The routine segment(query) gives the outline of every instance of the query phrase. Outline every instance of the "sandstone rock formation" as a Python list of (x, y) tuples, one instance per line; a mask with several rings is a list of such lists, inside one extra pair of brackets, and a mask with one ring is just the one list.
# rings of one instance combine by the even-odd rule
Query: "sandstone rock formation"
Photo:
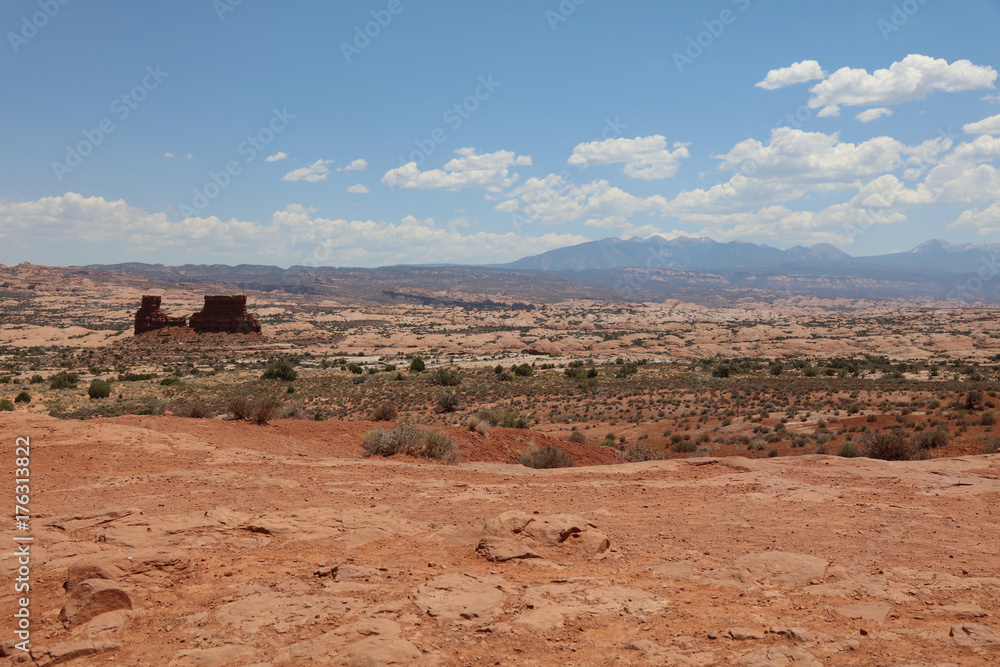
[(261, 333), (261, 325), (253, 315), (246, 310), (246, 302), (247, 298), (244, 294), (230, 296), (205, 296), (205, 304), (203, 310), (192, 315), (190, 319), (190, 328), (200, 332), (255, 333)]
[(162, 296), (143, 296), (140, 310), (135, 313), (135, 336), (146, 332), (171, 327), (187, 327), (187, 317), (169, 317), (160, 310)]

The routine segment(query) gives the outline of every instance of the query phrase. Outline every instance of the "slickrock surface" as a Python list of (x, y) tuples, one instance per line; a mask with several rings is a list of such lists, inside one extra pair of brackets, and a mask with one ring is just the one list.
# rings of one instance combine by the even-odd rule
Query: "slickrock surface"
[[(358, 459), (352, 425), (325, 421), (329, 440), (296, 445), (282, 434), (286, 421), (267, 426), (163, 417), (64, 421), (13, 412), (0, 419), (0, 438), (11, 446), (18, 435), (32, 438), (32, 661), (38, 665), (519, 665), (990, 665), (1000, 663), (1000, 455), (896, 463), (815, 455), (765, 459), (692, 459), (545, 471), (486, 461), (449, 466), (398, 460)], [(0, 615), (10, 620), (16, 604), (11, 586), (3, 587)], [(5, 644), (1, 665), (26, 657)], [(5, 575), (10, 582), (15, 559), (5, 558)]]

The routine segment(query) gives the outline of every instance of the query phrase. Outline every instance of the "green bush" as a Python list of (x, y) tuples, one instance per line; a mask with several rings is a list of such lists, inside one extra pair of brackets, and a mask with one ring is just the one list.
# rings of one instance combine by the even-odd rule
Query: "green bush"
[(567, 439), (571, 442), (579, 444), (584, 444), (586, 441), (586, 436), (582, 432), (575, 428), (571, 432)]
[(235, 419), (250, 421), (263, 425), (268, 423), (275, 418), (278, 412), (279, 404), (275, 399), (268, 397), (253, 398), (247, 395), (242, 395), (231, 398), (226, 407), (231, 412)]
[(88, 394), (91, 399), (101, 399), (108, 398), (111, 393), (111, 385), (105, 381), (96, 379), (91, 382), (88, 390)]
[(442, 395), (437, 399), (436, 406), (436, 410), (440, 413), (448, 413), (455, 412), (459, 407), (460, 403), (458, 397), (453, 393), (447, 393)]
[(209, 418), (212, 414), (211, 411), (205, 403), (201, 401), (194, 401), (174, 409), (174, 414), (181, 417), (199, 419)]
[(523, 377), (529, 377), (533, 375), (534, 371), (531, 365), (526, 363), (512, 367), (512, 371), (516, 376)]
[(692, 453), (696, 451), (697, 447), (695, 443), (688, 441), (682, 441), (676, 443), (672, 445), (671, 450), (676, 453)]
[(420, 357), (414, 357), (409, 367), (410, 372), (419, 373), (424, 371), (426, 367), (424, 360)]
[(79, 380), (78, 374), (74, 373), (69, 373), (65, 371), (62, 371), (50, 378), (50, 389), (56, 390), (76, 388)]
[(718, 378), (726, 378), (730, 377), (731, 369), (729, 365), (725, 364), (718, 364), (713, 368), (712, 375)]
[(351, 373), (356, 374), (363, 374), (363, 368), (358, 364), (353, 362), (349, 364), (348, 363), (347, 368)]
[(546, 445), (541, 448), (537, 448), (532, 442), (527, 450), (521, 452), (518, 458), (518, 463), (527, 467), (538, 469), (545, 469), (569, 467), (573, 467), (576, 463), (566, 453), (550, 445)]
[(181, 383), (181, 378), (171, 376), (163, 379), (159, 383), (160, 385), (165, 386), (172, 386), (177, 385)]
[(21, 391), (15, 398), (14, 403), (30, 403), (32, 399), (30, 395), (27, 391)]
[(988, 439), (983, 445), (979, 451), (979, 454), (997, 454), (1000, 449), (1000, 438), (993, 437)]
[(447, 464), (453, 464), (457, 462), (459, 455), (458, 447), (445, 435), (436, 431), (422, 431), (409, 424), (400, 424), (389, 430), (378, 428), (365, 432), (362, 436), (362, 445), (365, 457), (378, 456), (391, 456), (397, 454), (420, 456)]
[(11, 377), (9, 376), (3, 376), (1, 377), (0, 378), (0, 384), (10, 384), (11, 382)]
[(818, 374), (817, 369), (809, 367), (802, 372), (805, 377), (816, 377)]
[(431, 383), (440, 386), (457, 386), (461, 384), (462, 379), (458, 372), (448, 368), (440, 368), (431, 375)]
[(856, 445), (852, 442), (845, 442), (839, 446), (835, 452), (837, 456), (851, 458), (859, 456), (859, 451)]
[(297, 377), (297, 373), (289, 362), (282, 360), (272, 364), (262, 375), (260, 379), (269, 380), (294, 381)]
[(912, 436), (912, 444), (915, 448), (925, 450), (946, 446), (951, 443), (951, 438), (946, 429), (939, 426), (928, 431), (917, 433)]
[(129, 382), (146, 381), (156, 379), (156, 374), (140, 374), (129, 372), (119, 374), (118, 381)]
[(45, 382), (44, 378), (40, 375), (38, 374), (34, 374), (30, 379), (30, 384), (40, 384)]
[(0, 411), (14, 411), (14, 404), (8, 399), (0, 399)]
[(498, 425), (505, 428), (512, 428), (525, 429), (528, 427), (527, 423), (523, 418), (519, 417), (516, 411), (512, 410), (508, 410), (503, 413)]

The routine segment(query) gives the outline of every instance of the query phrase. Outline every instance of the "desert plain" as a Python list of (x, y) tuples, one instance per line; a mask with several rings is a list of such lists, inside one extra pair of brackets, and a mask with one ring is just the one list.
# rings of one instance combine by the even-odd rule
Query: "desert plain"
[[(5, 637), (4, 664), (235, 665), (991, 665), (1000, 661), (1000, 568), (997, 563), (1000, 469), (995, 428), (1000, 347), (996, 308), (932, 300), (859, 300), (746, 293), (721, 305), (707, 299), (618, 302), (548, 290), (522, 292), (472, 276), (435, 291), (403, 278), (377, 286), (360, 280), (299, 293), (259, 290), (223, 281), (174, 281), (84, 270), (21, 265), (0, 268), (0, 401), (0, 427), (13, 489), (15, 440), (30, 438), (30, 555), (30, 652)], [(197, 312), (203, 295), (244, 293), (264, 330), (260, 336), (162, 330), (134, 337), (131, 326), (142, 295), (157, 294), (171, 316)], [(11, 620), (20, 604), (11, 584), (0, 599), (3, 617)], [(3, 566), (12, 583), (18, 564), (9, 552)]]

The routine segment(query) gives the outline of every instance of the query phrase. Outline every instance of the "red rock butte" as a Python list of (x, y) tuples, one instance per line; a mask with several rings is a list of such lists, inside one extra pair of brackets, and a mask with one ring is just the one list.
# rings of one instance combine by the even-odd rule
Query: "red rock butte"
[(135, 314), (135, 335), (170, 327), (187, 327), (187, 317), (170, 317), (161, 311), (161, 296), (143, 296), (141, 308)]
[(190, 320), (186, 317), (169, 317), (160, 310), (161, 296), (143, 296), (142, 305), (135, 318), (135, 335), (169, 327), (188, 327), (198, 332), (243, 333), (261, 333), (261, 325), (254, 315), (248, 312), (246, 308), (247, 295), (214, 296), (205, 296), (205, 305), (201, 311), (190, 316)]

